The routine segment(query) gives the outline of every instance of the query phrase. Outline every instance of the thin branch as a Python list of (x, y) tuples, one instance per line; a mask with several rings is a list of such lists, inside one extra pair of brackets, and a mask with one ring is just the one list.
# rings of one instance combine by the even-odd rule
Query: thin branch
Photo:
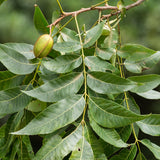
[[(126, 10), (128, 10), (135, 7), (139, 5), (146, 0), (139, 0), (137, 1), (136, 2), (125, 7)], [(109, 18), (110, 17), (118, 14), (122, 12), (119, 10), (114, 13), (111, 13), (107, 15), (103, 15), (102, 18), (102, 19)]]
[[(113, 6), (107, 5), (105, 6), (92, 6), (88, 8), (82, 8), (79, 10), (71, 12), (63, 12), (61, 16), (61, 17), (56, 20), (51, 24), (47, 27), (49, 27), (53, 26), (57, 24), (66, 17), (71, 16), (75, 17), (77, 15), (84, 12), (95, 10), (100, 10), (98, 11), (107, 10), (115, 10), (116, 12), (106, 15), (104, 15), (103, 14), (102, 19), (112, 17), (110, 16), (116, 15), (122, 12), (119, 10), (118, 10), (117, 6)], [(139, 5), (146, 0), (138, 0), (138, 1), (129, 5), (125, 7), (126, 9), (127, 10), (128, 10)]]

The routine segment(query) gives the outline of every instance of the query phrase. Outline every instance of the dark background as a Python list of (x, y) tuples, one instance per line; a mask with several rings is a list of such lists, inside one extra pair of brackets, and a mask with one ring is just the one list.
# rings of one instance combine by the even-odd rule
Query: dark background
[[(33, 23), (34, 5), (35, 3), (39, 5), (48, 21), (50, 24), (52, 21), (52, 12), (59, 9), (56, 0), (9, 0), (5, 2), (0, 6), (0, 43), (13, 42), (22, 42), (27, 43), (34, 44), (39, 35), (35, 28)], [(125, 43), (138, 43), (146, 46), (155, 50), (160, 50), (160, 1), (156, 0), (145, 0), (147, 1), (137, 7), (127, 11), (127, 15), (120, 24), (121, 27), (122, 45)], [(100, 0), (60, 0), (64, 11), (72, 11), (77, 10), (83, 7), (89, 7), (94, 4), (100, 2)], [(160, 113), (160, 100), (153, 101), (144, 99), (139, 97), (135, 95), (135, 98), (141, 109), (142, 113)], [(98, 11), (92, 11), (90, 12), (82, 14), (78, 17), (81, 25), (81, 28), (84, 23), (86, 24), (86, 29), (89, 29), (94, 23), (97, 19), (98, 15)], [(156, 65), (156, 66), (149, 70), (144, 72), (143, 74), (153, 73), (160, 74), (160, 63)], [(146, 148), (146, 156), (148, 160), (154, 160), (153, 155), (149, 153)], [(160, 145), (160, 139), (156, 137), (148, 137), (153, 139), (152, 141)], [(72, 23), (67, 26), (72, 29), (76, 29), (75, 28), (74, 20)], [(124, 0), (125, 4), (133, 3), (133, 0)], [(110, 0), (111, 1), (109, 4), (113, 5), (117, 3), (117, 1)], [(160, 91), (160, 86), (156, 89)], [(141, 134), (142, 137), (146, 136)], [(65, 21), (61, 22), (64, 23)]]

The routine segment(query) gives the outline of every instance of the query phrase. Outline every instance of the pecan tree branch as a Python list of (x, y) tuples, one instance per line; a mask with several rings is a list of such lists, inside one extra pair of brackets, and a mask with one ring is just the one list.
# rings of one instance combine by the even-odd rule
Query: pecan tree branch
[[(50, 23), (49, 27), (53, 26), (57, 24), (66, 17), (71, 16), (73, 16), (74, 18), (74, 16), (84, 12), (95, 10), (102, 10), (100, 11), (105, 10), (114, 10), (117, 12), (106, 15), (104, 15), (103, 14), (102, 19), (110, 17), (114, 15), (116, 15), (122, 12), (119, 10), (118, 10), (117, 6), (113, 6), (107, 5), (105, 6), (99, 6), (93, 7), (95, 6), (87, 8), (82, 8), (79, 10), (71, 12), (62, 12), (64, 13), (60, 16), (62, 17), (60, 17), (51, 24)], [(146, 0), (139, 0), (137, 1), (136, 2), (129, 5), (125, 7), (127, 11), (128, 9), (129, 11), (129, 9), (139, 5), (144, 1)]]
[[(125, 7), (126, 10), (128, 10), (135, 7), (139, 5), (146, 0), (137, 0), (136, 2)], [(102, 19), (112, 17), (110, 16), (116, 15), (122, 12), (119, 10), (114, 13), (111, 13), (107, 15), (103, 15), (102, 18)]]

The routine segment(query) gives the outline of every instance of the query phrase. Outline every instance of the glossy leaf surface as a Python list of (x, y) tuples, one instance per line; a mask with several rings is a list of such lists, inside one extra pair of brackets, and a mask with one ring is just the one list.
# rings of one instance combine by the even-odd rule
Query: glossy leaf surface
[(56, 103), (51, 105), (41, 112), (27, 125), (22, 129), (12, 134), (24, 135), (28, 135), (45, 134), (53, 132), (56, 130), (65, 126), (68, 124), (72, 123), (74, 121), (82, 114), (84, 107), (85, 104), (84, 99), (82, 96), (83, 95), (78, 95), (65, 99), (64, 99)]
[(24, 91), (22, 92), (28, 95), (38, 99), (45, 102), (55, 102), (67, 97), (68, 96), (72, 95), (78, 92), (78, 91), (82, 85), (83, 81), (83, 77), (82, 73), (81, 73), (75, 72), (77, 73), (71, 73), (61, 77), (51, 80), (47, 82), (43, 85), (39, 87), (29, 91)]
[(44, 67), (51, 71), (58, 73), (64, 73), (69, 72), (76, 68), (80, 66), (82, 62), (82, 60), (81, 56), (77, 55), (73, 55), (73, 54), (71, 55), (63, 55), (56, 58), (52, 60), (47, 60), (43, 61), (43, 63)]
[(95, 121), (100, 125), (104, 127), (111, 128), (115, 128), (125, 126), (137, 121), (147, 118), (150, 115), (140, 115), (133, 113), (135, 112), (130, 111), (119, 104), (113, 101), (104, 99), (102, 98), (98, 98), (93, 97), (89, 98), (89, 107), (90, 113)]
[(44, 145), (37, 153), (34, 159), (35, 160), (60, 160), (68, 154), (73, 150), (77, 143), (82, 137), (82, 126), (78, 126), (73, 132), (66, 137), (62, 139), (61, 138), (60, 136), (56, 135), (52, 137), (51, 138), (51, 139), (47, 141)]
[(0, 60), (6, 68), (10, 71), (15, 74), (19, 74), (21, 75), (28, 74), (33, 72), (36, 66), (33, 64), (29, 63), (29, 62), (26, 57), (25, 57), (21, 54), (13, 49), (10, 48), (5, 45), (1, 44), (0, 45)]
[(160, 115), (158, 114), (152, 114), (151, 116), (141, 121), (137, 122), (137, 124), (140, 128), (142, 131), (143, 132), (152, 136), (160, 136)]
[(88, 72), (87, 80), (89, 88), (90, 88), (96, 92), (98, 93), (105, 94), (112, 94), (121, 93), (125, 91), (127, 91), (131, 89), (136, 86), (136, 83), (130, 81), (122, 78), (116, 75), (106, 72), (90, 72), (89, 74)]

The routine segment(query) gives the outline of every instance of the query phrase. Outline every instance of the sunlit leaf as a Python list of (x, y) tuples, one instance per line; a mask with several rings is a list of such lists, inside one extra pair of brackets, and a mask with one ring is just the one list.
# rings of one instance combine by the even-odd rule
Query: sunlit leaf
[(102, 98), (90, 97), (89, 100), (89, 107), (90, 113), (95, 121), (100, 125), (104, 127), (111, 128), (116, 128), (128, 125), (134, 122), (147, 118), (150, 115), (140, 115), (136, 114), (133, 112), (125, 108), (119, 104), (113, 101), (104, 99)]
[(152, 67), (157, 63), (159, 62), (160, 58), (160, 53), (159, 51), (157, 52), (140, 45), (132, 44), (125, 44), (118, 53), (122, 58), (126, 58), (126, 61), (125, 59), (124, 64), (127, 70), (134, 73), (141, 73), (143, 70), (148, 69)]
[(13, 73), (18, 74), (19, 74), (23, 75), (28, 74), (33, 72), (36, 66), (36, 65), (29, 63), (29, 61), (21, 54), (13, 49), (10, 49), (12, 48), (5, 46), (7, 45), (0, 44), (0, 60), (7, 69)]
[(106, 72), (104, 71), (108, 70), (115, 73), (119, 73), (119, 70), (116, 68), (111, 64), (110, 63), (100, 59), (101, 58), (99, 58), (95, 56), (89, 56), (85, 57), (85, 63), (89, 69), (89, 70), (94, 71), (99, 71)]
[(69, 160), (79, 160), (77, 159), (82, 160), (88, 160), (86, 159), (90, 160), (88, 159), (92, 160), (90, 159), (94, 160), (93, 152), (91, 146), (87, 141), (84, 136), (79, 140), (79, 141), (72, 152), (71, 157), (70, 156)]
[(127, 147), (129, 145), (124, 142), (116, 131), (115, 129), (104, 128), (98, 125), (93, 119), (90, 113), (89, 115), (90, 123), (93, 129), (97, 134), (102, 139), (106, 142), (110, 144), (116, 146), (114, 147), (119, 147), (119, 148), (123, 147)]
[(6, 43), (4, 44), (11, 48), (15, 50), (23, 55), (28, 59), (32, 59), (35, 58), (33, 51), (33, 45), (24, 43)]
[(152, 114), (151, 116), (145, 119), (138, 122), (137, 123), (137, 124), (140, 128), (142, 131), (143, 132), (152, 136), (160, 136), (160, 114)]
[(66, 137), (62, 139), (61, 138), (60, 136), (56, 135), (50, 138), (41, 148), (37, 153), (34, 159), (32, 160), (57, 160), (55, 159), (60, 160), (72, 151), (77, 143), (82, 137), (82, 126), (78, 126), (71, 134)]
[(154, 155), (157, 159), (160, 159), (160, 147), (157, 145), (153, 143), (149, 140), (148, 139), (145, 139), (141, 140), (141, 143), (147, 147)]
[(90, 88), (96, 92), (98, 93), (105, 94), (112, 94), (121, 93), (129, 90), (135, 86), (136, 86), (136, 83), (130, 81), (122, 78), (114, 74), (106, 72), (89, 72), (87, 76), (87, 80), (89, 88)]
[(63, 55), (56, 58), (52, 60), (45, 60), (41, 63), (45, 66), (44, 67), (51, 71), (58, 73), (64, 73), (69, 72), (76, 68), (80, 66), (82, 62), (82, 59), (80, 55), (76, 55), (73, 54), (69, 55)]
[(62, 100), (56, 103), (51, 105), (41, 112), (27, 125), (22, 129), (18, 131), (13, 133), (13, 134), (24, 135), (28, 135), (45, 134), (53, 132), (58, 129), (63, 127), (71, 123), (77, 119), (82, 113), (85, 105), (84, 98), (81, 96), (83, 95), (76, 95)]
[(69, 42), (75, 42), (75, 41), (79, 42), (79, 38), (77, 33), (76, 32), (72, 30), (67, 28), (63, 28), (60, 33), (61, 33), (61, 35), (64, 41)]
[(68, 53), (72, 53), (72, 52), (80, 50), (81, 48), (80, 42), (73, 41), (75, 42), (62, 42), (56, 43), (53, 45), (53, 49), (60, 52)]
[(83, 43), (85, 49), (86, 48), (87, 48), (93, 45), (98, 39), (101, 35), (103, 30), (104, 23), (102, 23), (104, 22), (100, 23), (86, 32), (84, 44)]
[(135, 76), (127, 78), (130, 80), (138, 83), (141, 84), (131, 89), (131, 91), (137, 93), (141, 93), (146, 92), (153, 89), (159, 85), (160, 83), (160, 75), (152, 74), (149, 75)]
[(83, 83), (83, 75), (82, 73), (74, 72), (76, 73), (71, 73), (60, 77), (49, 81), (47, 82), (43, 85), (39, 87), (29, 91), (22, 91), (26, 94), (33, 97), (45, 102), (55, 102), (67, 97), (68, 96), (72, 95), (78, 92)]
[(159, 99), (160, 99), (160, 92), (153, 90), (151, 90), (146, 92), (140, 93), (135, 93), (138, 95), (142, 97), (148, 99), (152, 99), (152, 100), (156, 99), (154, 100)]

